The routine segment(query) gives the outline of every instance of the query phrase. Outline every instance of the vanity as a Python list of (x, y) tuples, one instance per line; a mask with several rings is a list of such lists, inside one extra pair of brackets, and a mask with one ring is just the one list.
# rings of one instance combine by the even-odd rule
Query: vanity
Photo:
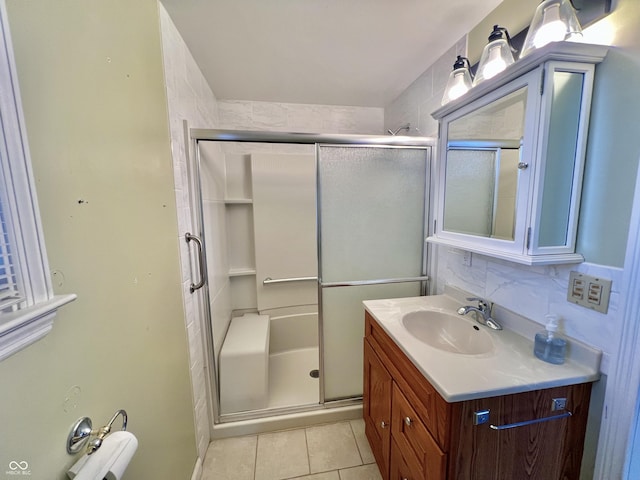
[(519, 479), (554, 480), (579, 478), (592, 383), (599, 378), (600, 353), (576, 342), (571, 342), (571, 352), (563, 366), (548, 364), (533, 356), (533, 341), (509, 329), (494, 331), (470, 318), (456, 313), (464, 303), (450, 295), (365, 301), (364, 376), (364, 409), (365, 431), (383, 479), (474, 480)]

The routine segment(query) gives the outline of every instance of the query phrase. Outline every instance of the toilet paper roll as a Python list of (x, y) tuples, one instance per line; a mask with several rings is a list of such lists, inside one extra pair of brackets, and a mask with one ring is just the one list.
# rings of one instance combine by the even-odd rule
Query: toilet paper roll
[(67, 476), (71, 479), (76, 480), (120, 480), (133, 456), (137, 448), (138, 442), (136, 437), (131, 433), (127, 431), (117, 431), (108, 435), (104, 440), (100, 448), (91, 455), (84, 454), (67, 472)]

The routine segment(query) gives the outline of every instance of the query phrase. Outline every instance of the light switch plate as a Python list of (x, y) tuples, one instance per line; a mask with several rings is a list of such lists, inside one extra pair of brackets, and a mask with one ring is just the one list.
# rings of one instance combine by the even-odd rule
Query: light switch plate
[(567, 301), (571, 302), (602, 313), (607, 313), (611, 289), (612, 280), (587, 275), (571, 270), (567, 295)]

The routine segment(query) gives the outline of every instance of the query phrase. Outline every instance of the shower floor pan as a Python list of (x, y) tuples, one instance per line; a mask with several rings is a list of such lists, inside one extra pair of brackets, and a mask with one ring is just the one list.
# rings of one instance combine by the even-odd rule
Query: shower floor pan
[(268, 408), (279, 408), (313, 404), (319, 403), (319, 379), (311, 377), (310, 372), (319, 368), (319, 351), (318, 347), (312, 347), (276, 353), (269, 356), (269, 399)]

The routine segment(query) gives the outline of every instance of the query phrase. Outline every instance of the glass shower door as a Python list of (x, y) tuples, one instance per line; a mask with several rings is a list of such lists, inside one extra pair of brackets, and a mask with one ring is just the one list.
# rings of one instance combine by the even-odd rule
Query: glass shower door
[(321, 367), (322, 373), (321, 396), (323, 402), (359, 397), (362, 393), (364, 314), (362, 301), (368, 299), (416, 296), (421, 294), (425, 283), (424, 232), (427, 198), (429, 147), (416, 147), (317, 145), (319, 279), (321, 330)]

